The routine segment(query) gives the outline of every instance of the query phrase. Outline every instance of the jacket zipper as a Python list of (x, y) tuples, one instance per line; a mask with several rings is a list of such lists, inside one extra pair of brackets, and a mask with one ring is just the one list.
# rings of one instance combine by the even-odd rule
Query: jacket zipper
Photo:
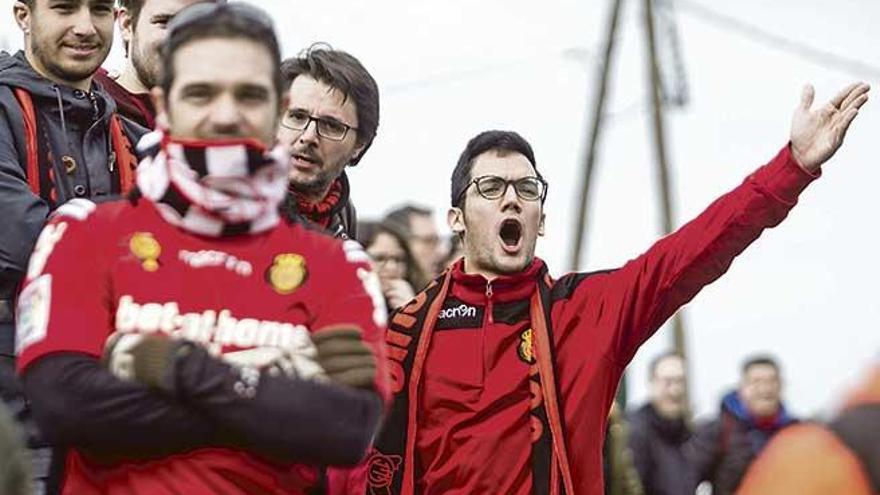
[(485, 294), (487, 298), (487, 306), (486, 310), (488, 315), (489, 324), (494, 324), (494, 320), (492, 304), (493, 289), (492, 288), (491, 281), (487, 280)]

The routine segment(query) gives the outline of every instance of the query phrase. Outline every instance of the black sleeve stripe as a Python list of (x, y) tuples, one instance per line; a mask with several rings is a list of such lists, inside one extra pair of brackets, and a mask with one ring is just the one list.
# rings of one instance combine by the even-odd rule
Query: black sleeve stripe
[(599, 271), (576, 273), (570, 273), (562, 277), (553, 284), (551, 291), (551, 300), (554, 304), (558, 300), (570, 298), (579, 285), (586, 279), (592, 276), (611, 273), (618, 269), (608, 269)]

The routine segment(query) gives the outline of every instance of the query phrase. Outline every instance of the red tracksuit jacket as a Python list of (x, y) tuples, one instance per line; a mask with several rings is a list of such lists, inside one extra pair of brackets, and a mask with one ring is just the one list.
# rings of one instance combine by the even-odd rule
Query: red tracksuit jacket
[[(391, 493), (435, 495), (559, 493), (562, 486), (571, 495), (602, 495), (602, 447), (608, 412), (623, 371), (638, 349), (674, 312), (727, 270), (733, 259), (766, 229), (782, 221), (812, 177), (794, 162), (787, 146), (768, 164), (749, 176), (741, 185), (714, 202), (694, 220), (654, 244), (648, 251), (615, 270), (585, 274), (570, 274), (551, 282), (540, 259), (520, 274), (497, 278), (489, 284), (482, 276), (463, 273), (461, 262), (392, 318), (387, 339), (395, 403), (390, 418), (369, 461), (369, 494)], [(536, 393), (534, 355), (542, 352), (536, 346), (534, 294), (539, 284), (547, 286), (543, 312), (548, 313), (554, 382), (541, 373), (541, 381), (555, 393), (558, 425), (547, 408), (548, 421), (541, 421), (536, 409), (552, 395)], [(533, 446), (545, 433), (546, 424), (554, 428), (552, 461), (536, 462)], [(545, 481), (535, 485), (534, 470), (543, 469)], [(449, 284), (443, 301), (435, 305), (431, 298), (441, 298), (443, 284)], [(427, 346), (419, 346), (419, 339), (429, 339)]]
[[(279, 377), (261, 376), (256, 397), (248, 396), (248, 386), (255, 385), (217, 355), (261, 347), (287, 347), (321, 329), (338, 325), (357, 326), (381, 362), (375, 387), (380, 395), (388, 396), (384, 335), (385, 305), (366, 255), (356, 243), (339, 241), (297, 225), (282, 224), (265, 233), (212, 239), (187, 233), (163, 221), (152, 202), (141, 198), (134, 204), (124, 201), (83, 208), (49, 222), (38, 242), (19, 304), (18, 367), (28, 385), (29, 373), (58, 355), (88, 357), (85, 364), (58, 379), (76, 383), (77, 391), (55, 390), (61, 401), (82, 401), (77, 404), (34, 403), (35, 414), (51, 432), (74, 419), (80, 424), (55, 433), (73, 445), (66, 463), (63, 494), (159, 495), (186, 494), (299, 494), (318, 482), (318, 470), (310, 463), (278, 459), (269, 443), (294, 433), (312, 442), (297, 449), (306, 457), (322, 457), (343, 430), (363, 427), (354, 394), (367, 392)], [(118, 379), (96, 364), (108, 336), (113, 332), (160, 333), (201, 343), (210, 353), (202, 352), (199, 363), (180, 371), (179, 386), (188, 391), (183, 398), (168, 397), (136, 384)], [(105, 385), (77, 382), (76, 374), (91, 376)], [(142, 454), (141, 447), (166, 451), (165, 455)]]

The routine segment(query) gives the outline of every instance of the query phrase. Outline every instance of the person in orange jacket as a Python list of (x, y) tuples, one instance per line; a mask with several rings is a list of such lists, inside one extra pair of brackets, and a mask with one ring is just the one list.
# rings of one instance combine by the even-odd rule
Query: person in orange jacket
[(872, 495), (880, 492), (880, 361), (878, 361), (867, 380), (847, 401), (841, 413), (829, 424), (806, 423), (789, 428), (777, 435), (751, 467), (736, 495), (779, 495), (786, 494), (809, 495)]

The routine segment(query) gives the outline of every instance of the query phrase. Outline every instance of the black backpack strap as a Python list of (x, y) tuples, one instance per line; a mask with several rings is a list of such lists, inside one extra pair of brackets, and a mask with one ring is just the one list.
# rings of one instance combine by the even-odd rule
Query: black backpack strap
[(829, 425), (829, 429), (858, 457), (868, 476), (874, 491), (880, 493), (880, 404), (866, 404), (851, 408), (843, 412)]

